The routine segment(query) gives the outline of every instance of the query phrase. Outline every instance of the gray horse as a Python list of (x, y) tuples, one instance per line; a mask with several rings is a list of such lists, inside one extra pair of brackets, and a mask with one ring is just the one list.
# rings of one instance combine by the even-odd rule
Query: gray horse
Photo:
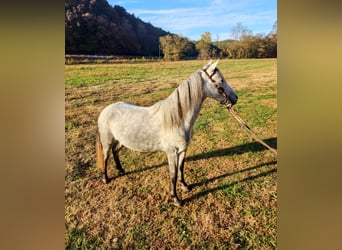
[(170, 178), (170, 192), (175, 204), (180, 207), (183, 203), (176, 194), (176, 186), (177, 178), (180, 182), (183, 190), (189, 191), (189, 188), (184, 179), (184, 161), (187, 148), (191, 140), (193, 133), (193, 126), (199, 114), (202, 104), (206, 97), (209, 97), (222, 102), (229, 108), (236, 103), (238, 98), (233, 89), (228, 85), (219, 69), (217, 69), (218, 60), (213, 64), (211, 60), (202, 70), (198, 70), (185, 80), (175, 89), (171, 95), (149, 107), (143, 107), (124, 102), (120, 102), (109, 105), (102, 110), (98, 118), (98, 130), (96, 143), (98, 167), (103, 170), (103, 181), (108, 184), (109, 180), (107, 173), (107, 166), (110, 150), (112, 150), (116, 167), (120, 171), (120, 175), (125, 173), (120, 163), (118, 155), (119, 149), (123, 146), (136, 151), (163, 151), (167, 154)]

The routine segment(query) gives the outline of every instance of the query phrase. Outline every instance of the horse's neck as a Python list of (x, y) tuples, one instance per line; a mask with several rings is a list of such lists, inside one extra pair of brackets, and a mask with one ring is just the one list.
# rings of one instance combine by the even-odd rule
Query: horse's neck
[[(190, 104), (188, 109), (186, 109), (186, 113), (184, 114), (183, 125), (187, 130), (191, 130), (200, 112), (205, 96), (203, 92), (203, 89), (202, 82), (196, 82), (197, 86), (195, 89), (193, 84), (192, 88), (190, 92), (191, 92), (188, 98), (189, 104)], [(185, 81), (181, 84), (180, 89), (188, 89), (190, 83)], [(193, 93), (197, 91), (197, 95)], [(181, 101), (185, 102), (185, 99)], [(192, 76), (193, 77), (194, 77), (196, 73)]]
[(191, 130), (194, 124), (197, 119), (201, 109), (204, 100), (202, 97), (199, 102), (192, 106), (191, 110), (190, 108), (188, 113), (185, 117), (184, 122), (184, 126), (187, 130)]
[(200, 111), (202, 104), (204, 100), (204, 96), (201, 76), (194, 73), (190, 78), (182, 82), (180, 86), (167, 98), (159, 102), (152, 106), (153, 113), (157, 114), (161, 117), (162, 127), (167, 130), (177, 128), (182, 127), (189, 131), (191, 130)]

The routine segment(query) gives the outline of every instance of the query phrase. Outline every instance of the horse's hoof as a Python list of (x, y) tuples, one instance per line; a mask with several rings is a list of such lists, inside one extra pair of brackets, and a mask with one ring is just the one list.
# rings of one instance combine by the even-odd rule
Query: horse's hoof
[(119, 171), (118, 176), (124, 176), (126, 173), (123, 171)]
[(183, 191), (187, 192), (191, 191), (191, 187), (187, 185), (182, 185), (181, 188)]
[(103, 178), (102, 180), (104, 184), (108, 184), (110, 181), (110, 179), (108, 178)]
[(183, 201), (178, 199), (174, 199), (174, 205), (177, 207), (181, 207), (185, 204), (184, 203)]

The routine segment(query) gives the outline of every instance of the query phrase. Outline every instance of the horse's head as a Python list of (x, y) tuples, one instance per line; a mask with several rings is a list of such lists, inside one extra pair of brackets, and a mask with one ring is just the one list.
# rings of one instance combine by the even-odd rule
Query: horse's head
[(211, 60), (208, 64), (203, 67), (202, 72), (202, 77), (205, 81), (204, 88), (205, 95), (219, 101), (223, 103), (228, 107), (232, 107), (237, 101), (238, 97), (234, 91), (227, 83), (224, 77), (220, 71), (217, 67), (219, 60), (218, 60), (214, 63), (213, 64)]

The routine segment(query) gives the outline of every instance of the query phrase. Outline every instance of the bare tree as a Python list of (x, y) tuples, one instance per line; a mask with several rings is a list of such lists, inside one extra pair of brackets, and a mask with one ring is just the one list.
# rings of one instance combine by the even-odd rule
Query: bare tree
[(240, 41), (246, 36), (252, 35), (252, 31), (247, 29), (247, 27), (243, 26), (241, 22), (238, 22), (232, 29), (231, 34), (232, 38), (236, 40)]

